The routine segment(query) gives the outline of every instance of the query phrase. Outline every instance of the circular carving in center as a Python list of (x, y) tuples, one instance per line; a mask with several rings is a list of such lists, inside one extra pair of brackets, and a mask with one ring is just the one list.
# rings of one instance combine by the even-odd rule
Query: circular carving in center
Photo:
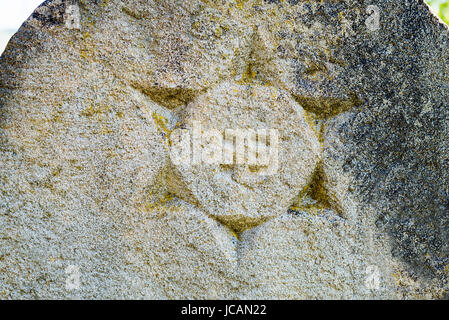
[(260, 84), (241, 84), (234, 82), (225, 82), (207, 92), (188, 105), (182, 114), (182, 129), (173, 135), (173, 145), (184, 145), (183, 161), (179, 161), (180, 157), (171, 159), (172, 170), (169, 175), (168, 184), (172, 192), (185, 200), (200, 206), (210, 215), (238, 232), (253, 227), (287, 211), (301, 190), (309, 183), (320, 156), (320, 147), (318, 139), (304, 118), (304, 111), (288, 92), (274, 87)]

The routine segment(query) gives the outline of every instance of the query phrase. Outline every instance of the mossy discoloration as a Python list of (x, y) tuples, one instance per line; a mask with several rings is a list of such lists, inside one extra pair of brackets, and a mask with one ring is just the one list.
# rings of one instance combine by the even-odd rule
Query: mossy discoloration
[(170, 109), (185, 105), (194, 99), (200, 92), (196, 90), (184, 88), (174, 88), (152, 87), (142, 89), (143, 93), (150, 97), (150, 99), (159, 104)]
[(149, 196), (150, 200), (146, 203), (145, 208), (145, 209), (149, 211), (159, 207), (163, 207), (166, 204), (174, 199), (173, 195), (169, 193), (162, 194), (151, 194), (150, 192)]
[(241, 240), (239, 238), (239, 234), (237, 233), (233, 230), (232, 229), (231, 233), (234, 238), (238, 241)]
[(80, 49), (80, 55), (84, 60), (91, 61), (95, 59), (96, 51), (96, 46), (95, 42), (92, 38), (92, 36), (90, 32), (89, 31), (85, 31), (82, 36), (81, 44)]
[(164, 117), (160, 115), (155, 112), (152, 113), (152, 118), (157, 127), (158, 131), (162, 136), (167, 145), (171, 144), (170, 140), (170, 136), (172, 132), (172, 131), (168, 126), (168, 120)]
[(319, 97), (295, 96), (296, 101), (306, 110), (314, 114), (317, 119), (329, 119), (342, 113), (349, 111), (355, 107), (359, 106), (363, 103), (356, 95), (352, 95), (351, 97), (347, 99)]
[(141, 200), (141, 207), (144, 212), (148, 212), (156, 210), (161, 210), (170, 205), (171, 206), (175, 196), (169, 192), (165, 186), (165, 182), (166, 176), (164, 172), (160, 171), (156, 178), (154, 183), (146, 187)]
[(147, 15), (146, 13), (130, 9), (130, 8), (124, 6), (123, 8), (122, 6), (122, 12), (123, 12), (127, 15), (135, 19), (140, 20), (144, 19)]
[(245, 2), (247, 2), (247, 0), (235, 0), (235, 4), (237, 9), (242, 10), (243, 10), (245, 6)]
[(240, 76), (238, 81), (235, 81), (239, 84), (244, 85), (252, 84), (255, 81), (257, 73), (256, 72), (254, 69), (252, 64), (250, 63), (248, 63), (246, 69), (244, 73)]
[(322, 119), (321, 119), (314, 114), (307, 111), (304, 112), (304, 117), (306, 121), (309, 126), (314, 132), (316, 136), (317, 136), (322, 148), (323, 148), (324, 142), (324, 135), (326, 128), (326, 122)]
[(324, 213), (323, 211), (328, 210), (334, 210), (332, 206), (328, 196), (328, 192), (325, 186), (325, 176), (324, 171), (321, 164), (319, 164), (313, 176), (309, 185), (302, 191), (298, 197), (297, 203), (290, 209), (295, 212), (305, 212), (312, 215), (318, 215)]
[(81, 113), (82, 116), (91, 117), (97, 115), (103, 115), (109, 112), (112, 108), (111, 106), (107, 105), (93, 104), (89, 104)]

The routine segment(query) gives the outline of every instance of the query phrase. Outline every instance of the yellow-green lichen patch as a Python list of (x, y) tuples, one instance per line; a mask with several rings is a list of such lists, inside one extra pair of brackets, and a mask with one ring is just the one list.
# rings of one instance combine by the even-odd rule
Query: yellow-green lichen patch
[(257, 73), (254, 71), (253, 66), (252, 64), (248, 64), (246, 69), (244, 73), (241, 74), (240, 79), (238, 79), (237, 83), (241, 85), (245, 85), (253, 83), (256, 78)]
[(158, 131), (163, 137), (165, 141), (169, 144), (170, 144), (170, 136), (172, 131), (168, 128), (168, 120), (164, 117), (160, 115), (155, 112), (153, 112), (152, 115), (153, 120), (157, 127)]
[(321, 146), (323, 149), (324, 139), (324, 134), (326, 127), (325, 120), (321, 119), (311, 112), (305, 111), (304, 113), (304, 117), (306, 121), (309, 126), (314, 132), (316, 136), (317, 136)]
[(239, 10), (243, 10), (244, 8), (244, 7), (246, 0), (235, 0), (236, 6)]
[(131, 8), (126, 7), (122, 7), (122, 12), (123, 12), (127, 15), (135, 19), (139, 20), (144, 19), (147, 15), (145, 13), (130, 9)]
[(318, 165), (316, 170), (309, 185), (305, 187), (298, 197), (297, 203), (293, 206), (291, 208), (292, 211), (301, 212), (305, 212), (312, 215), (319, 215), (323, 210), (327, 210), (332, 209), (332, 207), (328, 197), (328, 193), (325, 187), (325, 179), (324, 172), (322, 168), (322, 165)]
[(350, 110), (353, 108), (362, 104), (362, 101), (354, 95), (346, 99), (335, 98), (325, 97), (315, 97), (299, 96), (295, 96), (296, 101), (307, 111), (313, 113), (317, 119), (328, 119), (333, 117), (337, 115)]
[(155, 194), (151, 193), (148, 195), (149, 199), (148, 201), (145, 205), (145, 210), (150, 211), (163, 206), (168, 202), (172, 201), (175, 197), (171, 194), (169, 193), (159, 194)]
[(95, 43), (92, 39), (92, 38), (91, 34), (87, 31), (83, 33), (83, 37), (80, 44), (80, 55), (83, 59), (87, 60), (91, 60), (95, 58), (96, 47)]
[(111, 107), (107, 105), (93, 104), (89, 104), (81, 113), (81, 115), (88, 117), (91, 117), (95, 115), (99, 115), (104, 114), (110, 111), (111, 109)]
[(192, 89), (180, 88), (172, 88), (154, 87), (149, 88), (145, 88), (141, 90), (144, 94), (150, 97), (150, 99), (159, 104), (170, 109), (172, 109), (186, 104), (194, 99), (199, 93), (198, 91)]
[(233, 230), (231, 230), (231, 233), (234, 238), (238, 241), (239, 241), (239, 235)]
[(142, 198), (138, 201), (140, 202), (139, 207), (141, 207), (144, 212), (148, 212), (155, 211), (164, 209), (171, 201), (175, 199), (175, 196), (168, 191), (166, 187), (166, 176), (164, 171), (160, 171), (153, 183), (145, 188), (142, 194)]

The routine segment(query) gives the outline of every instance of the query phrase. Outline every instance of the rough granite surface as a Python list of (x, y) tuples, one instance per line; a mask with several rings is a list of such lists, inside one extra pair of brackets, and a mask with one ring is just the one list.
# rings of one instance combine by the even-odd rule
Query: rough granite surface
[[(78, 1), (46, 0), (12, 38), (0, 59), (0, 299), (421, 299), (448, 299), (449, 281), (449, 31), (422, 0), (117, 0)], [(170, 157), (176, 129), (192, 130), (196, 122), (209, 129), (276, 129), (279, 134), (279, 167), (275, 175), (260, 176), (261, 167), (213, 164), (196, 167), (179, 165)], [(68, 5), (79, 7), (80, 29), (66, 27)], [(66, 286), (74, 266), (79, 272), (79, 286)]]

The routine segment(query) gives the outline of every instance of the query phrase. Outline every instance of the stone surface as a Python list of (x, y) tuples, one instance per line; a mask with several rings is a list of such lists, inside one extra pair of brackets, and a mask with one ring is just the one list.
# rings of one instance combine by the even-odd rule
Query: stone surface
[[(262, 0), (127, 0), (70, 1), (50, 0), (41, 5), (12, 38), (0, 61), (0, 299), (120, 298), (153, 299), (210, 298), (336, 299), (447, 298), (449, 263), (449, 129), (448, 30), (421, 0), (334, 1)], [(272, 176), (254, 175), (262, 168), (245, 166), (181, 167), (170, 157), (177, 129), (192, 129), (195, 120), (210, 129), (276, 129), (280, 134), (279, 171)], [(68, 28), (66, 8), (71, 4), (80, 8), (80, 28)], [(215, 180), (214, 168), (222, 179), (236, 182), (230, 189)], [(238, 194), (241, 185), (248, 187)]]

